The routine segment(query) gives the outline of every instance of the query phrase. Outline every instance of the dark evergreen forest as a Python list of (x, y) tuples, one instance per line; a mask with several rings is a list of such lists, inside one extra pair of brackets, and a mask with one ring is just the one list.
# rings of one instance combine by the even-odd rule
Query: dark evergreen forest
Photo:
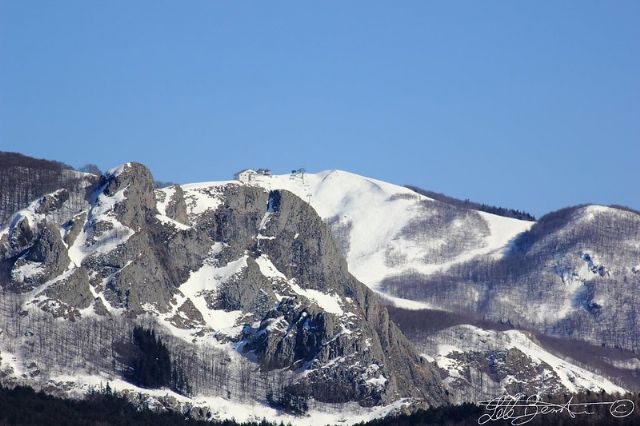
[[(66, 426), (147, 425), (162, 426), (177, 425), (268, 426), (277, 424), (264, 421), (257, 423), (239, 423), (232, 421), (196, 420), (179, 413), (158, 412), (151, 409), (140, 409), (131, 403), (123, 396), (113, 392), (108, 388), (90, 393), (85, 400), (60, 399), (26, 387), (19, 386), (12, 389), (0, 386), (0, 425), (55, 425)], [(380, 419), (361, 424), (357, 426), (419, 426), (434, 425), (465, 426), (478, 425), (478, 418), (486, 412), (483, 407), (467, 403), (459, 406), (447, 406), (428, 409), (411, 414)], [(551, 425), (581, 426), (600, 425), (618, 425), (623, 426), (640, 425), (640, 394), (624, 396), (635, 402), (635, 409), (629, 417), (615, 418), (610, 414), (608, 405), (595, 406), (591, 415), (582, 414), (572, 418), (565, 412), (536, 417), (526, 424), (534, 426)], [(621, 397), (604, 394), (587, 393), (573, 396), (573, 402), (584, 402), (615, 401)], [(561, 404), (569, 400), (569, 395), (543, 398), (546, 401)], [(511, 424), (511, 420), (498, 420), (485, 423), (491, 426), (505, 426)]]

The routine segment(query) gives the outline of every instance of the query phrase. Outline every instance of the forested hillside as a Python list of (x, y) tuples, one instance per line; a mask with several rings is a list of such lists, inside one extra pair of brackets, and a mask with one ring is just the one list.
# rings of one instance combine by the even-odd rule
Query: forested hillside
[[(66, 189), (72, 192), (78, 192), (85, 186), (82, 182), (93, 175), (75, 171), (72, 167), (60, 162), (33, 158), (18, 153), (6, 152), (0, 152), (0, 228), (4, 226), (13, 213), (25, 207), (36, 198), (60, 189)], [(98, 175), (90, 180), (97, 181)]]
[(459, 207), (474, 210), (482, 211), (505, 217), (515, 218), (521, 220), (532, 221), (536, 220), (535, 216), (525, 211), (511, 208), (500, 207), (472, 201), (468, 199), (463, 200), (456, 198), (437, 192), (424, 189), (411, 185), (406, 185), (406, 187), (416, 192), (417, 193), (436, 200)]

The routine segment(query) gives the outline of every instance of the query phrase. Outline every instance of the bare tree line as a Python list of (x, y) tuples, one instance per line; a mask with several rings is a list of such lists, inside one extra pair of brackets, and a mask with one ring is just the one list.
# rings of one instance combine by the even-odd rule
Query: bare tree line
[(133, 330), (136, 325), (154, 329), (168, 348), (173, 361), (184, 373), (194, 394), (255, 401), (266, 401), (268, 395), (273, 399), (283, 398), (285, 389), (291, 384), (293, 374), (286, 370), (267, 370), (229, 348), (222, 348), (214, 342), (191, 343), (175, 336), (157, 323), (157, 318), (148, 316), (135, 319), (122, 316), (104, 317), (90, 316), (73, 321), (56, 319), (47, 313), (33, 310), (26, 313), (22, 306), (22, 296), (4, 291), (0, 296), (0, 356), (4, 356), (7, 352), (16, 355), (30, 375), (29, 381), (42, 387), (59, 374), (78, 374), (97, 375), (102, 372), (122, 379), (127, 366), (123, 361), (122, 349), (133, 342)]
[(66, 205), (66, 209), (71, 209), (77, 212), (84, 204), (85, 193), (82, 178), (78, 177), (71, 167), (59, 162), (37, 159), (14, 153), (0, 152), (0, 227), (5, 226), (12, 214), (28, 206), (31, 202), (44, 195), (63, 188), (68, 190), (70, 194), (75, 194)]

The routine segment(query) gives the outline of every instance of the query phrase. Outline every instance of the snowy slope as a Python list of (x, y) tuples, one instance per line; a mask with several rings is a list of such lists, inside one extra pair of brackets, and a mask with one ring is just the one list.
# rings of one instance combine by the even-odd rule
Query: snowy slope
[[(331, 228), (343, 249), (351, 274), (378, 292), (385, 279), (410, 274), (431, 275), (480, 256), (502, 259), (517, 235), (529, 230), (534, 223), (456, 207), (428, 198), (404, 187), (341, 171), (327, 171), (319, 173), (253, 177), (247, 184), (236, 181), (198, 183), (158, 189), (147, 208), (158, 223), (152, 224), (163, 238), (194, 236), (212, 211), (223, 211), (228, 190), (243, 184), (269, 190), (288, 190), (307, 202)], [(353, 299), (330, 288), (325, 291), (305, 287), (301, 282), (277, 269), (275, 257), (250, 250), (235, 251), (218, 241), (203, 248), (192, 238), (193, 251), (204, 257), (198, 267), (191, 266), (177, 283), (169, 306), (143, 300), (141, 309), (178, 338), (191, 343), (215, 342), (230, 359), (238, 358), (243, 345), (255, 344), (264, 333), (283, 334), (283, 341), (298, 322), (307, 325), (307, 314), (285, 320), (289, 304), (295, 310), (321, 311), (335, 323), (321, 345), (330, 346), (338, 339), (350, 347), (369, 348), (372, 342), (363, 336)], [(467, 373), (475, 367), (492, 387), (479, 389), (490, 397), (516, 385), (538, 387), (542, 382), (544, 391), (563, 390), (574, 392), (584, 390), (623, 391), (620, 387), (605, 378), (556, 357), (521, 331), (496, 332), (460, 325), (430, 337), (433, 347), (423, 355), (447, 372), (450, 388), (478, 385)], [(112, 314), (124, 313), (113, 296), (105, 297), (116, 278), (138, 266), (145, 274), (131, 274), (132, 280), (144, 280), (151, 268), (144, 269), (144, 233), (127, 203), (134, 199), (146, 201), (145, 194), (130, 195), (135, 179), (111, 192), (98, 188), (89, 205), (59, 230), (69, 260), (63, 271), (26, 294), (34, 309), (48, 301), (43, 292), (54, 285), (71, 283), (74, 273), (87, 269), (91, 299), (89, 307), (79, 309), (77, 318), (96, 317), (99, 307)], [(217, 406), (217, 416), (228, 418), (240, 409), (246, 421), (266, 416), (272, 419), (307, 423), (305, 419), (283, 417), (259, 401), (228, 400), (217, 395), (199, 394), (197, 400)], [(237, 289), (247, 288), (246, 283), (265, 282), (253, 292), (264, 294), (274, 317), (263, 318), (250, 308), (219, 305), (219, 295), (229, 288)], [(600, 273), (601, 257), (583, 250), (578, 271), (555, 263), (552, 272), (560, 276), (568, 292), (574, 295), (594, 273)], [(379, 416), (404, 404), (400, 399), (390, 406), (379, 406), (375, 412), (354, 411), (339, 415), (341, 407), (312, 406), (314, 420), (347, 422)], [(16, 215), (10, 226), (0, 232), (0, 242), (13, 250), (11, 235), (19, 232), (18, 223), (37, 231), (49, 218), (37, 211), (40, 204), (36, 203)], [(258, 220), (264, 212), (259, 226), (250, 233), (257, 246), (278, 238), (268, 232), (276, 217), (269, 205), (260, 204)], [(367, 386), (384, 390), (392, 376), (378, 372), (378, 363), (363, 364), (362, 382)], [(26, 259), (11, 271), (16, 282), (43, 273), (43, 264)], [(338, 356), (306, 365), (304, 374), (333, 369), (349, 357)], [(410, 309), (434, 308), (425, 303), (385, 295), (397, 305)], [(185, 194), (181, 219), (171, 212), (170, 202), (180, 190)], [(133, 168), (129, 163), (106, 173), (112, 179)], [(584, 219), (589, 222), (602, 213), (602, 208), (588, 207)], [(81, 387), (96, 380), (79, 375), (76, 384)], [(563, 315), (572, 305), (559, 309), (547, 303), (557, 315)], [(298, 228), (290, 232), (295, 240), (299, 235), (306, 231)], [(484, 372), (488, 359), (495, 371)], [(116, 260), (101, 267), (100, 259)], [(518, 306), (525, 306), (520, 298), (512, 298)], [(228, 256), (219, 256), (226, 248)], [(14, 358), (4, 357), (5, 364)], [(537, 312), (528, 305), (524, 309)]]
[[(316, 173), (276, 175), (271, 176), (255, 175), (248, 184), (261, 186), (267, 190), (282, 189), (292, 192), (310, 204), (324, 220), (331, 224), (335, 234), (342, 242), (351, 274), (374, 290), (386, 278), (412, 272), (429, 274), (481, 255), (500, 256), (513, 238), (531, 227), (533, 223), (472, 210), (474, 226), (485, 227), (488, 231), (474, 242), (469, 249), (458, 252), (443, 253), (438, 252), (439, 247), (451, 243), (455, 238), (464, 239), (468, 237), (463, 233), (449, 232), (448, 227), (455, 229), (472, 228), (466, 215), (469, 211), (455, 208), (416, 193), (408, 188), (338, 170)], [(192, 212), (196, 213), (207, 207), (215, 208), (217, 203), (206, 196), (216, 192), (215, 188), (235, 181), (192, 184), (183, 186), (188, 198), (193, 200)], [(412, 235), (407, 231), (412, 224), (437, 216), (443, 208), (451, 217), (442, 229), (432, 229), (433, 235)]]
[[(447, 400), (434, 367), (413, 364), (419, 356), (411, 344), (382, 315), (368, 320), (362, 306), (373, 312), (383, 309), (364, 287), (346, 272), (340, 251), (319, 217), (302, 201), (288, 194), (267, 194), (268, 186), (240, 187), (239, 181), (175, 186), (154, 190), (151, 173), (140, 163), (128, 163), (107, 172), (80, 210), (62, 224), (49, 219), (60, 208), (56, 193), (17, 214), (14, 222), (0, 233), (0, 255), (9, 254), (8, 284), (25, 288), (15, 300), (0, 304), (0, 352), (15, 354), (16, 368), (4, 375), (14, 381), (21, 367), (32, 369), (48, 360), (46, 375), (34, 380), (25, 376), (24, 381), (35, 385), (62, 380), (61, 387), (83, 394), (90, 374), (118, 382), (119, 370), (106, 358), (118, 356), (112, 351), (105, 356), (78, 349), (75, 361), (49, 356), (58, 344), (41, 343), (54, 332), (67, 336), (79, 331), (90, 334), (99, 329), (97, 339), (103, 339), (101, 320), (110, 317), (110, 340), (90, 345), (92, 350), (106, 347), (130, 334), (134, 321), (160, 329), (193, 384), (195, 399), (212, 398), (217, 406), (227, 405), (230, 411), (220, 410), (219, 416), (230, 417), (234, 408), (252, 406), (246, 416), (264, 414), (279, 419), (276, 410), (264, 406), (271, 381), (295, 384), (307, 400), (346, 404), (366, 400), (368, 405), (377, 405), (376, 416), (406, 404), (436, 404), (436, 398)], [(299, 268), (291, 269), (287, 263), (290, 241), (298, 239), (303, 248), (318, 245), (321, 251), (303, 250)], [(316, 405), (314, 419), (346, 419), (329, 405)], [(238, 376), (268, 365), (251, 382), (253, 387), (237, 386)], [(9, 327), (9, 302), (27, 315)], [(41, 352), (35, 354), (24, 349), (40, 338)], [(22, 320), (39, 326), (24, 333)], [(335, 189), (319, 184), (316, 191), (330, 193)], [(226, 403), (220, 398), (233, 390), (234, 398)], [(85, 340), (69, 343), (68, 349), (83, 345)], [(337, 389), (346, 389), (338, 399), (332, 395)], [(366, 410), (360, 410), (361, 419), (370, 418)], [(61, 321), (45, 322), (49, 314)], [(230, 378), (218, 381), (221, 370)], [(13, 261), (17, 249), (21, 259)], [(3, 356), (4, 363), (14, 360)]]
[(458, 325), (440, 331), (427, 337), (422, 344), (423, 356), (445, 370), (448, 377), (445, 381), (451, 393), (458, 397), (459, 402), (481, 396), (490, 396), (508, 392), (567, 392), (574, 393), (586, 391), (616, 393), (624, 393), (625, 389), (606, 378), (576, 365), (551, 353), (531, 338), (529, 333), (516, 330), (499, 331), (483, 329), (472, 325)]

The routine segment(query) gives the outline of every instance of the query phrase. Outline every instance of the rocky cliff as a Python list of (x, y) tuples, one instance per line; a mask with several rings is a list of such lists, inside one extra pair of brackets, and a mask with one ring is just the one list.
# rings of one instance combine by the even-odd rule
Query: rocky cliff
[(288, 191), (267, 191), (258, 187), (233, 183), (198, 186), (174, 186), (154, 191), (152, 175), (144, 165), (130, 162), (107, 173), (88, 198), (88, 207), (60, 225), (51, 218), (66, 205), (62, 192), (34, 203), (16, 214), (0, 236), (3, 289), (22, 294), (24, 315), (39, 310), (73, 322), (88, 316), (107, 319), (116, 316), (155, 318), (157, 323), (188, 341), (213, 340), (230, 346), (265, 371), (285, 368), (292, 376), (285, 392), (297, 398), (332, 403), (356, 401), (363, 405), (380, 405), (411, 397), (430, 405), (447, 402), (436, 367), (423, 359), (391, 320), (376, 295), (350, 274), (340, 248), (327, 225), (307, 203)]

